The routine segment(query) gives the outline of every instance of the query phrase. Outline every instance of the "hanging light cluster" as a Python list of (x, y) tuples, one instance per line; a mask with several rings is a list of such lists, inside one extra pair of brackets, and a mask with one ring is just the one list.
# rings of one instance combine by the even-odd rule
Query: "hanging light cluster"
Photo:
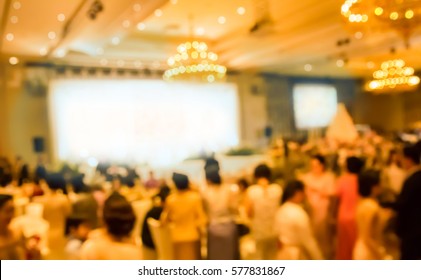
[(165, 80), (199, 80), (209, 82), (213, 82), (224, 78), (227, 70), (225, 66), (217, 64), (218, 55), (212, 52), (209, 52), (207, 44), (203, 42), (194, 41), (192, 42), (188, 42), (181, 44), (177, 47), (177, 54), (168, 58), (167, 62), (170, 68), (171, 69), (166, 70), (163, 76)]

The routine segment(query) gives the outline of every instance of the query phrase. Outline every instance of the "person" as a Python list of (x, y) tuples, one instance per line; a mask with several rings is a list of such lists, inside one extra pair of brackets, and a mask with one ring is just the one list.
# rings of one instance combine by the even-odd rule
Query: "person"
[(80, 251), (83, 244), (86, 240), (91, 229), (91, 226), (88, 218), (81, 216), (73, 215), (67, 219), (66, 228), (66, 235), (68, 236), (68, 240), (65, 249), (67, 255), (67, 259), (71, 260), (75, 260), (80, 259)]
[(309, 259), (318, 260), (322, 259), (322, 255), (312, 231), (310, 220), (309, 216), (303, 208), (302, 204), (305, 198), (304, 185), (301, 181), (295, 180), (288, 183), (283, 193), (282, 201), (282, 205), (277, 211), (275, 221), (275, 226), (278, 236), (279, 246), (277, 258), (282, 259), (296, 260), (303, 259)]
[(353, 251), (353, 260), (378, 260), (383, 259), (387, 256), (385, 250), (381, 243), (381, 235), (380, 206), (376, 199), (377, 196), (380, 192), (380, 176), (378, 171), (368, 170), (359, 175), (358, 182), (358, 189), (361, 199), (358, 204), (356, 213), (357, 229), (358, 233), (356, 242)]
[(281, 200), (282, 194), (282, 188), (276, 184), (271, 184), (271, 169), (265, 164), (261, 164), (256, 167), (254, 173), (254, 177), (256, 181), (255, 185), (250, 186), (247, 190), (245, 201), (245, 206), (246, 212), (251, 221), (251, 231), (256, 244), (256, 259), (263, 260), (272, 260), (276, 258), (277, 246), (277, 236), (274, 228), (275, 216)]
[(149, 177), (147, 181), (146, 181), (144, 185), (147, 190), (155, 190), (159, 188), (160, 186), (160, 181), (155, 178), (153, 170), (149, 172)]
[(403, 148), (403, 154), (402, 165), (408, 174), (405, 180), (400, 194), (397, 199), (396, 205), (397, 217), (397, 225), (396, 231), (401, 240), (401, 259), (406, 260), (421, 260), (421, 177), (421, 168), (420, 164), (421, 148), (416, 145)]
[(166, 200), (170, 193), (170, 188), (167, 186), (162, 186), (158, 194), (154, 197), (153, 202), (153, 207), (147, 212), (143, 222), (141, 237), (143, 248), (143, 254), (146, 259), (156, 259), (155, 245), (153, 241), (152, 237), (147, 221), (150, 217), (156, 220), (160, 220), (164, 207)]
[(174, 183), (178, 191), (168, 196), (161, 219), (162, 224), (169, 224), (171, 228), (171, 236), (174, 247), (175, 260), (196, 260), (201, 259), (201, 247), (200, 242), (201, 236), (201, 232), (206, 224), (206, 219), (200, 194), (189, 189), (189, 180), (186, 175), (178, 173), (174, 173), (172, 177)]
[(389, 153), (389, 157), (387, 166), (384, 169), (382, 174), (383, 186), (394, 194), (394, 196), (398, 196), (400, 193), (406, 176), (405, 171), (401, 166), (401, 163), (399, 159), (399, 153), (395, 150), (391, 150)]
[(66, 188), (66, 182), (62, 174), (56, 173), (48, 175), (46, 180), (49, 190), (48, 192), (41, 196), (37, 196), (33, 198), (33, 202), (43, 204), (43, 218), (48, 221), (50, 226), (49, 230), (48, 243), (51, 250), (48, 257), (52, 259), (61, 259), (65, 257), (64, 252), (64, 247), (66, 242), (65, 235), (65, 225), (67, 217), (71, 214), (71, 204), (67, 196), (61, 192)]
[(346, 173), (339, 178), (337, 182), (337, 194), (339, 202), (339, 206), (337, 220), (337, 246), (335, 259), (340, 260), (352, 260), (352, 254), (357, 235), (356, 212), (359, 197), (358, 190), (358, 175), (363, 166), (363, 161), (356, 157), (348, 157), (346, 160)]
[(310, 172), (306, 174), (302, 177), (302, 180), (305, 185), (306, 196), (309, 207), (310, 215), (315, 235), (323, 254), (325, 258), (329, 259), (333, 258), (332, 234), (329, 230), (329, 209), (331, 205), (332, 199), (335, 193), (335, 180), (334, 175), (326, 170), (326, 162), (324, 157), (320, 155), (316, 155), (311, 158), (310, 165)]
[(81, 260), (137, 260), (142, 259), (141, 249), (133, 243), (130, 237), (130, 234), (133, 229), (136, 218), (132, 206), (123, 196), (116, 192), (113, 192), (107, 199), (104, 204), (103, 215), (105, 226), (105, 231), (95, 237), (91, 236), (81, 247), (80, 256)]
[(19, 260), (25, 258), (25, 253), (24, 249), (23, 242), (18, 235), (9, 228), (9, 227), (14, 215), (14, 211), (13, 196), (5, 194), (0, 194), (0, 260)]
[(208, 235), (207, 248), (207, 258), (210, 260), (234, 260), (239, 259), (239, 240), (237, 226), (234, 220), (238, 209), (236, 193), (234, 193), (230, 187), (222, 184), (222, 180), (217, 166), (210, 166), (205, 171), (207, 185), (202, 194), (205, 208), (209, 222), (207, 230)]
[(92, 229), (95, 229), (99, 227), (99, 221), (98, 212), (99, 206), (97, 201), (93, 195), (93, 190), (97, 187), (89, 187), (84, 184), (81, 177), (73, 177), (72, 182), (76, 195), (75, 200), (72, 205), (72, 214), (78, 216), (82, 215), (86, 216)]

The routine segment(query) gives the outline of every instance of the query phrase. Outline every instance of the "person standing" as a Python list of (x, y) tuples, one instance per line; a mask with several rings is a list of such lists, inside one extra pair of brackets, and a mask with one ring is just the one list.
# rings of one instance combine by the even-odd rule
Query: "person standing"
[(397, 226), (396, 231), (401, 240), (401, 260), (421, 260), (421, 169), (420, 162), (421, 150), (420, 145), (404, 147), (403, 152), (402, 166), (407, 171), (407, 176), (404, 182), (401, 193), (398, 197), (396, 204), (397, 216)]

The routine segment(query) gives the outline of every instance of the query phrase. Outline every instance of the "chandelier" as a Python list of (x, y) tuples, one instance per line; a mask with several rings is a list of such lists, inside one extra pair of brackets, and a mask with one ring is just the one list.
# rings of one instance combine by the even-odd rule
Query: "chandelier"
[(350, 24), (361, 29), (373, 29), (379, 31), (387, 31), (390, 29), (397, 31), (403, 38), (408, 45), (409, 39), (415, 29), (421, 26), (421, 0), (346, 0), (341, 7), (341, 13)]
[(414, 69), (411, 67), (405, 66), (405, 62), (401, 59), (392, 60), (386, 61), (381, 64), (381, 68), (373, 73), (373, 80), (369, 81), (366, 85), (366, 89), (369, 91), (385, 92), (386, 91), (394, 91), (395, 89), (404, 90), (411, 90), (420, 83), (420, 78), (414, 75)]
[(177, 54), (174, 55), (168, 58), (167, 62), (170, 69), (166, 70), (163, 76), (165, 80), (191, 80), (213, 82), (224, 78), (227, 70), (225, 66), (217, 64), (218, 55), (212, 52), (208, 51), (208, 48), (207, 44), (203, 42), (194, 41), (192, 42), (188, 42), (181, 44), (177, 47)]

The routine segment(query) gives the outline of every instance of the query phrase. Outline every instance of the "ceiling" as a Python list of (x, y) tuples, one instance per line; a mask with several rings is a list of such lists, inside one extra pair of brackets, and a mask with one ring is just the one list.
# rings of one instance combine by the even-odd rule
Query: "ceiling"
[[(410, 40), (410, 48), (406, 48), (402, 39), (394, 31), (356, 33), (347, 28), (340, 13), (342, 0), (160, 0), (0, 0), (0, 60), (7, 64), (11, 56), (18, 57), (20, 66), (25, 62), (52, 62), (57, 64), (127, 68), (150, 68), (165, 69), (168, 56), (173, 55), (178, 44), (194, 38), (207, 42), (211, 50), (219, 55), (219, 61), (233, 71), (262, 71), (290, 75), (336, 77), (369, 77), (375, 68), (379, 67), (383, 60), (398, 57), (405, 59), (408, 65), (421, 71), (421, 29), (416, 30)], [(262, 24), (255, 32), (251, 32), (256, 23), (268, 17), (272, 20), (268, 25)], [(102, 10), (98, 10), (97, 2), (102, 3)], [(392, 48), (396, 50), (395, 54), (390, 53)]]

